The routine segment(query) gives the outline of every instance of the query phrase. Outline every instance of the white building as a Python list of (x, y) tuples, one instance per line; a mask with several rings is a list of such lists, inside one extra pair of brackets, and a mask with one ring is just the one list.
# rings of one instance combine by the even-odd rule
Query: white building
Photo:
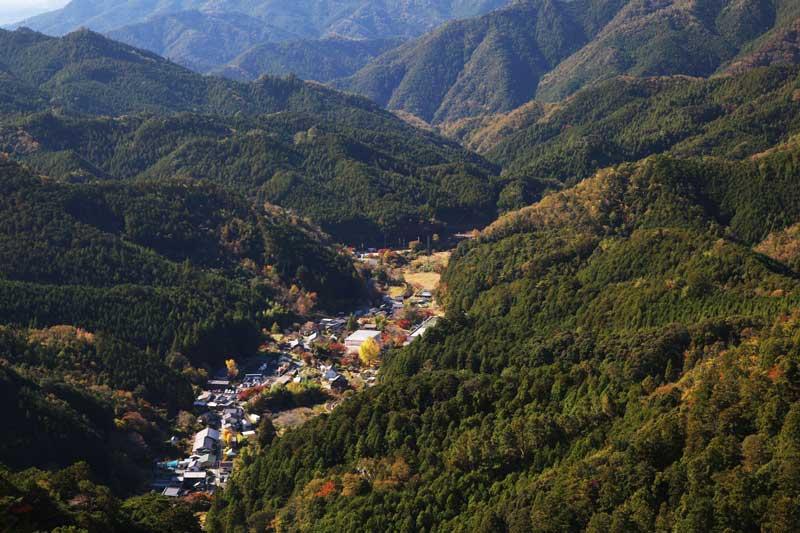
[(367, 330), (361, 329), (356, 331), (345, 339), (345, 346), (349, 354), (350, 353), (357, 353), (363, 343), (369, 339), (372, 339), (379, 343), (381, 332), (376, 330)]
[(438, 321), (438, 317), (433, 317), (429, 318), (422, 323), (417, 329), (410, 334), (406, 343), (409, 344), (414, 341), (423, 336), (427, 330), (435, 326)]

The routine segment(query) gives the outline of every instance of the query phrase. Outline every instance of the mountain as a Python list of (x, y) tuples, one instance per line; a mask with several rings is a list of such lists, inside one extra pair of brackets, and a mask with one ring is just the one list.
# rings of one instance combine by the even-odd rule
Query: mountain
[(724, 68), (724, 72), (730, 74), (745, 72), (754, 68), (776, 65), (793, 65), (800, 64), (800, 17), (793, 24), (777, 28), (767, 34), (756, 42), (755, 50), (741, 55)]
[(629, 0), (523, 0), (501, 10), (468, 20), (452, 22), (373, 60), (353, 76), (336, 82), (335, 87), (365, 95), (391, 109), (410, 113), (430, 123), (449, 129), (460, 120), (508, 112), (534, 99), (543, 102), (556, 102), (591, 84), (621, 75), (640, 77), (679, 75), (708, 77), (748, 50), (762, 37), (778, 29), (784, 29), (800, 16), (794, 3), (786, 1), (748, 0), (732, 3), (704, 0), (698, 2)]
[(0, 30), (0, 45), (6, 53), (0, 66), (0, 90), (10, 92), (23, 90), (34, 96), (33, 102), (20, 102), (20, 111), (55, 109), (65, 112), (101, 115), (116, 115), (144, 111), (171, 113), (188, 111), (229, 115), (244, 113), (250, 115), (290, 110), (310, 110), (313, 100), (318, 108), (357, 108), (390, 117), (365, 99), (343, 95), (320, 85), (276, 80), (259, 84), (238, 83), (218, 78), (202, 76), (156, 55), (118, 42), (91, 31), (80, 30), (60, 38), (51, 37), (25, 29), (13, 31)]
[[(367, 100), (296, 78), (261, 76), (249, 83), (202, 76), (161, 58), (87, 30), (53, 38), (28, 30), (0, 33), (0, 308), (0, 395), (10, 431), (0, 442), (0, 528), (15, 531), (199, 532), (286, 531), (493, 531), (504, 532), (799, 531), (800, 518), (800, 66), (793, 64), (795, 1), (527, 0), (479, 18), (455, 22), (373, 60), (374, 70), (350, 78), (383, 95), (396, 115)], [(171, 499), (156, 494), (128, 497), (144, 489), (155, 458), (174, 457), (196, 423), (188, 412), (196, 390), (225, 359), (259, 353), (267, 327), (295, 324), (317, 309), (334, 313), (360, 303), (366, 280), (335, 241), (376, 247), (483, 225), (451, 253), (436, 294), (446, 314), (413, 343), (384, 351), (378, 379), (299, 427), (242, 445), (224, 492)], [(306, 39), (295, 64), (321, 63), (330, 74), (356, 63), (327, 64), (314, 36)], [(140, 12), (176, 7), (210, 14), (209, 4), (140, 0)], [(370, 28), (383, 4), (372, 3), (359, 14), (359, 27)], [(120, 3), (83, 1), (99, 17)], [(435, 133), (437, 128), (484, 154), (480, 156)], [(360, 58), (370, 54), (350, 40), (340, 45)], [(424, 8), (404, 2), (394, 8), (424, 15)]]
[(400, 45), (402, 41), (397, 39), (358, 40), (335, 38), (328, 38), (319, 40), (299, 40), (276, 43), (265, 43), (254, 46), (222, 66), (211, 70), (211, 74), (242, 81), (252, 81), (265, 74), (274, 75), (295, 75), (303, 79), (324, 82), (352, 75), (370, 60), (388, 50)]
[(566, 60), (544, 78), (537, 91), (537, 97), (546, 100), (558, 100), (588, 83), (621, 74), (637, 76), (656, 76), (678, 74), (694, 76), (710, 76), (721, 66), (738, 54), (740, 50), (776, 25), (800, 16), (795, 3), (790, 1), (748, 0), (732, 3), (704, 0), (697, 3), (630, 1), (592, 42)]
[(310, 217), (340, 241), (353, 244), (372, 243), (378, 245), (417, 238), (421, 234), (440, 232), (449, 233), (490, 221), (495, 213), (495, 190), (492, 181), (493, 167), (448, 142), (380, 115), (349, 113), (349, 117), (335, 113), (330, 115), (294, 112), (254, 118), (225, 119), (206, 115), (183, 115), (167, 118), (140, 114), (123, 118), (67, 118), (49, 114), (37, 114), (15, 121), (0, 129), (3, 149), (42, 172), (65, 181), (108, 180), (162, 180), (178, 176), (191, 180), (204, 179), (233, 189), (254, 200), (266, 200)]
[(792, 503), (800, 496), (796, 480), (800, 442), (800, 398), (796, 371), (800, 322), (795, 311), (800, 293), (797, 273), (784, 264), (751, 249), (772, 231), (779, 232), (800, 217), (796, 180), (800, 154), (795, 147), (784, 147), (754, 161), (657, 157), (600, 171), (572, 189), (549, 195), (539, 203), (505, 216), (455, 252), (443, 277), (448, 318), (409, 347), (388, 355), (381, 383), (255, 453), (215, 505), (205, 524), (210, 531), (260, 530), (271, 524), (295, 531), (415, 529), (437, 531), (519, 531), (794, 530), (800, 523)]
[[(64, 325), (41, 329), (4, 326), (0, 330), (0, 394), (8, 421), (15, 429), (0, 446), (0, 515), (5, 529), (22, 532), (71, 529), (89, 531), (128, 532), (157, 532), (172, 528), (187, 532), (200, 532), (194, 513), (205, 507), (203, 503), (193, 505), (180, 501), (169, 502), (155, 495), (130, 496), (147, 490), (154, 460), (176, 451), (167, 439), (177, 433), (184, 437), (184, 430), (173, 428), (170, 418), (180, 409), (190, 409), (194, 396), (187, 370), (181, 370), (179, 353), (164, 361), (151, 351), (138, 349), (107, 335)], [(9, 177), (4, 167), (3, 178)]]
[(459, 229), (490, 221), (494, 215), (493, 166), (450, 141), (411, 126), (367, 100), (293, 78), (264, 77), (251, 84), (201, 76), (158, 57), (85, 30), (57, 39), (26, 30), (0, 33), (0, 43), (6, 51), (7, 80), (0, 77), (0, 91), (13, 94), (22, 86), (36, 98), (23, 98), (7, 112), (25, 115), (2, 120), (4, 150), (26, 160), (43, 173), (66, 180), (180, 176), (206, 179), (231, 186), (250, 199), (262, 198), (310, 217), (342, 242), (380, 244), (416, 238), (423, 233)]
[[(410, 3), (402, 2), (355, 0), (337, 0), (288, 2), (284, 0), (73, 0), (64, 8), (23, 21), (17, 26), (26, 27), (51, 35), (62, 35), (84, 28), (107, 34), (113, 38), (166, 57), (180, 64), (202, 72), (218, 69), (256, 45), (291, 40), (314, 40), (335, 37), (358, 40), (401, 39), (419, 35), (451, 19), (478, 15), (505, 4), (509, 0), (427, 0)], [(290, 63), (291, 56), (276, 57), (279, 63)], [(254, 76), (279, 73), (264, 70)], [(286, 50), (279, 48), (270, 51), (279, 54)]]
[(205, 506), (167, 499), (155, 494), (133, 497), (123, 500), (110, 494), (107, 487), (97, 484), (85, 464), (79, 463), (71, 467), (56, 471), (47, 471), (34, 468), (18, 472), (9, 471), (0, 467), (0, 510), (10, 530), (21, 532), (74, 530), (81, 531), (102, 531), (112, 533), (125, 533), (133, 531), (145, 533), (159, 533), (176, 530), (187, 533), (201, 533), (194, 513), (203, 511)]
[[(2, 365), (0, 369), (1, 396), (7, 408), (7, 415), (16, 428), (14, 435), (0, 446), (0, 460), (6, 467), (18, 470), (34, 467), (65, 468), (79, 462), (85, 463), (98, 480), (111, 487), (119, 494), (130, 494), (145, 488), (149, 464), (163, 448), (169, 428), (166, 414), (123, 397), (137, 391), (137, 396), (159, 408), (169, 407), (172, 413), (191, 407), (193, 396), (190, 381), (176, 369), (171, 368), (153, 354), (132, 347), (103, 334), (93, 334), (73, 327), (60, 326), (51, 328), (17, 330), (5, 326), (2, 331)], [(140, 426), (113, 423), (115, 410), (126, 414), (126, 422), (141, 418)]]
[(585, 9), (573, 8), (575, 4), (548, 0), (520, 2), (482, 17), (450, 23), (431, 33), (378, 57), (350, 78), (336, 83), (336, 87), (362, 94), (387, 107), (408, 112), (434, 124), (465, 117), (510, 110), (532, 99), (540, 78), (588, 40), (580, 17), (592, 18)]
[(354, 0), (319, 1), (305, 0), (290, 2), (283, 0), (224, 0), (220, 1), (200, 0), (73, 0), (63, 8), (28, 19), (17, 24), (52, 35), (63, 35), (83, 27), (100, 32), (109, 32), (163, 16), (192, 11), (213, 15), (247, 14), (283, 31), (306, 38), (318, 38), (335, 35), (358, 39), (394, 37), (417, 35), (435, 27), (448, 19), (468, 17), (491, 10), (504, 4), (504, 0), (425, 0), (413, 3), (401, 2)]
[[(483, 154), (503, 168), (503, 176), (509, 183), (500, 195), (505, 208), (518, 207), (532, 200), (545, 189), (578, 182), (606, 166), (641, 159), (654, 154), (670, 153), (684, 157), (710, 155), (743, 160), (788, 140), (800, 131), (800, 116), (797, 103), (800, 74), (798, 67), (774, 67), (769, 69), (757, 69), (737, 76), (706, 79), (679, 77), (643, 78), (619, 78), (599, 83), (558, 104), (534, 107), (526, 114), (522, 110), (495, 122), (506, 126), (506, 130), (494, 138), (496, 144), (488, 146)], [(485, 140), (496, 125), (469, 133), (468, 139)]]
[[(208, 72), (236, 58), (243, 50), (247, 50), (259, 43), (270, 41), (283, 41), (294, 38), (294, 34), (282, 29), (271, 27), (263, 20), (240, 13), (203, 13), (199, 11), (183, 11), (159, 16), (137, 24), (131, 24), (113, 30), (107, 33), (108, 37), (155, 53), (198, 72)], [(276, 74), (264, 69), (260, 74)]]
[(230, 352), (241, 352), (257, 338), (264, 311), (271, 301), (279, 304), (292, 284), (315, 294), (321, 307), (337, 306), (361, 297), (361, 281), (349, 261), (316, 230), (273, 207), (252, 208), (244, 198), (207, 183), (175, 179), (133, 184), (119, 182), (68, 184), (36, 176), (8, 160), (1, 163), (3, 199), (0, 209), (0, 315), (4, 324), (48, 326), (70, 324), (95, 332), (104, 332), (142, 349), (149, 348), (163, 354), (172, 349), (182, 353), (198, 366)]

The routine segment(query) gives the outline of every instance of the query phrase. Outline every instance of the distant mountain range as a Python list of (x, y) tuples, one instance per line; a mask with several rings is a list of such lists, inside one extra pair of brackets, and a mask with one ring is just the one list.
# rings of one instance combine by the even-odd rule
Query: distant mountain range
[(734, 2), (703, 0), (689, 3), (676, 0), (653, 1), (637, 0), (520, 0), (507, 8), (472, 19), (452, 22), (375, 59), (350, 78), (336, 82), (338, 88), (363, 94), (390, 109), (405, 111), (433, 124), (445, 124), (468, 118), (509, 111), (532, 100), (557, 101), (590, 84), (619, 75), (656, 76), (680, 74), (707, 77), (730, 65), (757, 66), (778, 59), (787, 64), (798, 60), (797, 22), (800, 17), (800, 4), (787, 0), (745, 0)]
[(293, 74), (303, 79), (325, 82), (352, 75), (372, 59), (403, 43), (402, 39), (390, 39), (356, 40), (335, 37), (322, 39), (289, 41), (276, 43), (269, 42), (254, 46), (224, 65), (213, 69), (208, 73), (242, 81), (253, 80), (266, 73), (273, 75), (284, 75)]
[(533, 100), (556, 102), (590, 84), (619, 75), (643, 76), (684, 75), (705, 77), (779, 62), (793, 64), (800, 58), (800, 4), (789, 0), (741, 0), (736, 2), (659, 0), (427, 0), (398, 2), (354, 0), (216, 0), (73, 0), (64, 8), (23, 21), (19, 24), (50, 35), (62, 35), (83, 27), (105, 34), (113, 39), (155, 53), (198, 72), (249, 81), (264, 74), (277, 75), (293, 74), (363, 95), (392, 110), (401, 111), (438, 126), (461, 128), (459, 121), (511, 111)]
[[(426, 0), (410, 2), (355, 0), (216, 0), (74, 0), (61, 9), (30, 18), (15, 25), (58, 36), (83, 28), (107, 34), (117, 40), (151, 51), (203, 73), (224, 68), (226, 64), (257, 45), (298, 40), (311, 41), (335, 37), (359, 41), (366, 40), (405, 39), (423, 34), (449, 20), (478, 15), (507, 4), (509, 0)], [(335, 72), (349, 74), (373, 57), (358, 49), (342, 60), (351, 62), (363, 57), (356, 67)], [(259, 51), (277, 55), (274, 60), (281, 73), (292, 59), (279, 56), (285, 49), (273, 48)], [(352, 50), (339, 48), (336, 55), (348, 54)], [(326, 49), (328, 43), (324, 41), (313, 46)], [(230, 68), (237, 73), (240, 60)], [(325, 78), (317, 74), (314, 79)]]
[(26, 161), (43, 174), (69, 181), (181, 176), (224, 184), (251, 199), (266, 200), (311, 218), (341, 242), (355, 244), (413, 239), (426, 230), (443, 231), (445, 227), (488, 222), (494, 215), (493, 166), (442, 137), (414, 127), (362, 97), (341, 94), (322, 85), (293, 78), (262, 77), (257, 82), (245, 83), (197, 74), (157, 56), (84, 29), (56, 39), (30, 30), (0, 31), (0, 49), (4, 50), (0, 71), (0, 115), (7, 114), (0, 128), (0, 149)]

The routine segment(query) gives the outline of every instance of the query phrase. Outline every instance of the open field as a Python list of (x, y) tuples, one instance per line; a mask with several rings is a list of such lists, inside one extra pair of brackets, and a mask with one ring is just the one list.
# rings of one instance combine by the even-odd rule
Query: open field
[(436, 288), (439, 282), (441, 275), (435, 272), (420, 272), (416, 273), (406, 273), (404, 276), (406, 281), (413, 286), (419, 286), (424, 290), (432, 291)]
[(413, 260), (409, 266), (403, 272), (406, 282), (416, 287), (421, 287), (421, 289), (432, 291), (437, 287), (440, 279), (440, 273), (447, 265), (450, 259), (451, 251), (433, 253), (431, 256), (423, 256)]
[(391, 297), (402, 297), (404, 294), (406, 289), (402, 286), (393, 286), (388, 288), (388, 295)]
[(421, 256), (412, 261), (411, 266), (412, 270), (418, 271), (427, 270), (440, 269), (446, 267), (449, 262), (451, 251), (434, 252), (431, 256)]

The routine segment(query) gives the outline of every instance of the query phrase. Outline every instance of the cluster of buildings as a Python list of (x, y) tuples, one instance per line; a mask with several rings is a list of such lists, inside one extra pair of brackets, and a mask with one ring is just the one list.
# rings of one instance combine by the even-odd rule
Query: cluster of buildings
[[(183, 459), (162, 462), (157, 465), (157, 480), (153, 487), (167, 496), (180, 497), (196, 492), (212, 493), (225, 485), (234, 468), (235, 460), (243, 443), (255, 436), (260, 419), (259, 415), (245, 412), (245, 404), (251, 396), (245, 391), (264, 390), (277, 385), (287, 386), (291, 383), (317, 382), (321, 388), (331, 392), (334, 399), (329, 408), (333, 408), (344, 391), (353, 388), (348, 378), (359, 377), (366, 387), (375, 384), (377, 377), (377, 369), (352, 367), (343, 372), (337, 368), (338, 358), (323, 357), (320, 346), (337, 346), (343, 356), (356, 357), (365, 342), (372, 340), (381, 346), (385, 331), (378, 330), (379, 319), (396, 331), (392, 321), (409, 304), (423, 308), (434, 298), (429, 291), (422, 291), (406, 301), (401, 297), (392, 298), (385, 296), (380, 306), (355, 312), (358, 328), (352, 331), (352, 320), (342, 315), (304, 324), (293, 331), (276, 336), (275, 344), (264, 349), (280, 353), (276, 355), (257, 357), (242, 374), (233, 379), (220, 375), (208, 381), (204, 389), (195, 399), (194, 408), (198, 423), (202, 427), (191, 439), (191, 448)], [(407, 344), (424, 335), (427, 330), (436, 324), (437, 318), (432, 317), (417, 325), (407, 334), (408, 330), (401, 330)], [(177, 438), (173, 437), (173, 443), (178, 443)]]
[[(197, 421), (204, 426), (191, 438), (191, 451), (182, 459), (157, 463), (158, 471), (154, 488), (160, 489), (165, 496), (178, 497), (195, 492), (212, 493), (225, 485), (234, 468), (234, 460), (239, 453), (240, 446), (248, 439), (254, 437), (260, 419), (259, 415), (246, 412), (239, 394), (243, 390), (292, 378), (291, 370), (287, 368), (280, 374), (282, 359), (272, 364), (263, 362), (256, 372), (247, 374), (236, 382), (224, 377), (209, 380), (205, 388), (196, 398), (194, 404), (195, 411), (199, 413)], [(173, 436), (173, 443), (178, 444), (178, 439)]]

